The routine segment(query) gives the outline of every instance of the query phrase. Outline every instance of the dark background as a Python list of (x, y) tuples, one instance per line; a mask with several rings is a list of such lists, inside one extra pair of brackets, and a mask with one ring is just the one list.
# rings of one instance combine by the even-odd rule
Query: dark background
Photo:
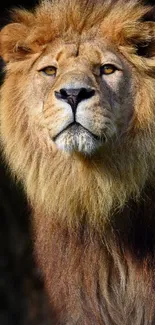
[(33, 0), (22, 1), (18, 0), (14, 1), (14, 0), (9, 1), (1, 0), (0, 3), (0, 25), (3, 26), (6, 22), (7, 24), (7, 18), (9, 18), (9, 9), (16, 7), (23, 7), (29, 9), (33, 8), (37, 1)]
[[(20, 184), (16, 184), (9, 174), (8, 170), (1, 154), (0, 155), (0, 325), (52, 325), (49, 318), (50, 311), (48, 305), (48, 300), (44, 291), (44, 286), (40, 271), (33, 258), (33, 237), (31, 231), (31, 211), (27, 204), (22, 188)], [(29, 8), (33, 7), (36, 1), (15, 1), (6, 1), (0, 4), (0, 28), (9, 21), (9, 8), (17, 6)], [(153, 1), (145, 1), (146, 4), (155, 4), (155, 0)], [(2, 76), (0, 81), (2, 82)]]

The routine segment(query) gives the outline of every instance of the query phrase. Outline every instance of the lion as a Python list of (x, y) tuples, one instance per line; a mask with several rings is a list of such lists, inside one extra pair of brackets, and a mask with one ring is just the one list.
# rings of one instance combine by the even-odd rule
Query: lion
[(4, 82), (1, 88), (0, 121), (1, 144), (5, 158), (13, 175), (23, 184), (29, 202), (32, 208), (32, 226), (34, 230), (34, 248), (37, 261), (41, 267), (51, 305), (51, 325), (153, 325), (155, 321), (155, 287), (154, 283), (155, 261), (155, 111), (155, 23), (152, 17), (153, 9), (137, 0), (65, 0), (44, 0), (33, 10), (16, 9), (12, 15), (12, 21), (0, 31), (0, 53), (6, 65)]

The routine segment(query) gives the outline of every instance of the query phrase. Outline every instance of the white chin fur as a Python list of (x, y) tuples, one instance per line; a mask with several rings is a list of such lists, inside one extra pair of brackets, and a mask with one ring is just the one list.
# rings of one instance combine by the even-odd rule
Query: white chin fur
[(55, 143), (58, 149), (70, 153), (75, 152), (79, 152), (86, 155), (91, 155), (98, 150), (101, 146), (101, 142), (95, 139), (95, 137), (87, 132), (88, 131), (83, 130), (79, 132), (74, 133), (74, 132), (67, 130), (66, 130), (56, 138)]

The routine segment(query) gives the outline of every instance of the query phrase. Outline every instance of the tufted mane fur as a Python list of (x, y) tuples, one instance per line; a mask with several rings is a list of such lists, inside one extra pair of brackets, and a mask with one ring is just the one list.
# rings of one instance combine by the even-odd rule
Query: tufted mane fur
[[(5, 56), (5, 45), (7, 54), (9, 54), (8, 50), (12, 51), (12, 47), (16, 44), (15, 52), (22, 48), (31, 51), (37, 51), (39, 46), (45, 46), (52, 41), (60, 36), (69, 42), (83, 33), (86, 33), (92, 29), (92, 37), (94, 36), (93, 31), (95, 27), (103, 26), (102, 31), (106, 36), (106, 39), (110, 39), (118, 45), (131, 47), (141, 45), (149, 44), (154, 36), (151, 31), (153, 27), (151, 20), (154, 19), (154, 11), (149, 7), (142, 6), (138, 1), (132, 0), (106, 0), (108, 1), (97, 0), (95, 4), (93, 0), (75, 1), (77, 0), (67, 1), (65, 6), (63, 0), (56, 0), (52, 1), (42, 1), (40, 5), (32, 12), (21, 9), (12, 10), (12, 18), (15, 25), (7, 25), (7, 33), (4, 33), (2, 40), (3, 46), (0, 53)], [(11, 27), (12, 39), (9, 38), (8, 27)], [(126, 10), (124, 14), (122, 14), (122, 9), (124, 6)], [(148, 22), (144, 25), (144, 21)]]

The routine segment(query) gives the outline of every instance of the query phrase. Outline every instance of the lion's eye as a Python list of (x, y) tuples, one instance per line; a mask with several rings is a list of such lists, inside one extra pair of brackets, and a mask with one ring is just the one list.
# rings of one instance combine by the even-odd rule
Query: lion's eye
[(56, 68), (52, 66), (47, 66), (49, 67), (45, 67), (44, 69), (40, 70), (45, 74), (49, 76), (55, 76), (56, 74), (57, 69)]
[(109, 75), (115, 72), (116, 71), (116, 67), (114, 65), (110, 64), (105, 64), (107, 65), (103, 65), (100, 69), (101, 73), (101, 75), (105, 74), (103, 75)]

